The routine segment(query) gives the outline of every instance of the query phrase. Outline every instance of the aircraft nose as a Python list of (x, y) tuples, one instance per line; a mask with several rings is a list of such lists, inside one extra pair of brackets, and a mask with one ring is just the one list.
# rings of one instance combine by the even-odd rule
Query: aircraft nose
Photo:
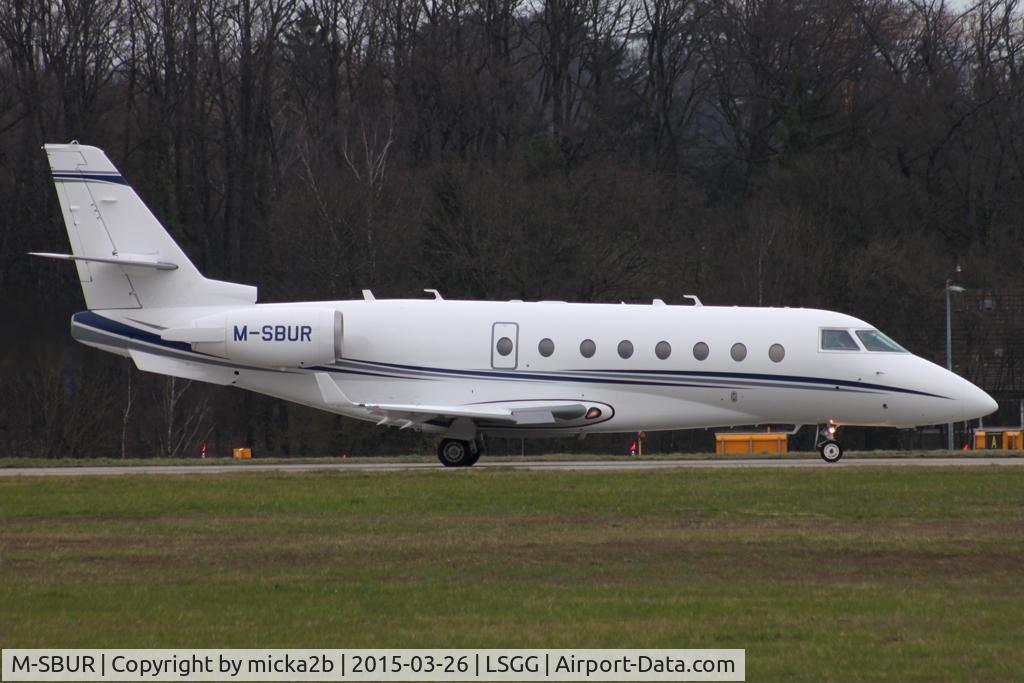
[(976, 386), (968, 383), (969, 388), (961, 399), (961, 406), (963, 413), (963, 419), (968, 420), (982, 417), (994, 412), (998, 409), (998, 405), (996, 401), (984, 391)]

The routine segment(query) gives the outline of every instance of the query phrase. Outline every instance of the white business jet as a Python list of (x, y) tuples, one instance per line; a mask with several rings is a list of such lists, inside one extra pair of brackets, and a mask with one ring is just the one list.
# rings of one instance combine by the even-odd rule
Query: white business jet
[(955, 374), (910, 353), (862, 319), (823, 310), (703, 306), (695, 296), (691, 305), (620, 305), (541, 302), (449, 301), (432, 289), (433, 299), (377, 300), (366, 290), (361, 300), (258, 305), (256, 287), (204, 278), (100, 149), (75, 143), (45, 145), (73, 253), (35, 255), (75, 261), (88, 309), (72, 316), (71, 335), (82, 343), (131, 358), (140, 370), (246, 389), (358, 419), (441, 435), (437, 456), (445, 466), (470, 466), (481, 456), (484, 435), (553, 436), (767, 424), (826, 425), (818, 441), (822, 458), (838, 462), (843, 451), (833, 434), (842, 425), (905, 427), (968, 420), (992, 413), (998, 406), (985, 392)]

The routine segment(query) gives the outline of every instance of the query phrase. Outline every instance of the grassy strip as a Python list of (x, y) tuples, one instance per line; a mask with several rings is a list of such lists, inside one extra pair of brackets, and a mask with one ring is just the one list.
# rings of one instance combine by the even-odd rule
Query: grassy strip
[(1024, 602), (1024, 470), (997, 467), (989, 469), (728, 471), (586, 472), (471, 471), (256, 473), (241, 476), (0, 479), (0, 641), (5, 647), (362, 646), (745, 647), (750, 680), (1015, 680), (1024, 665), (1018, 630)]

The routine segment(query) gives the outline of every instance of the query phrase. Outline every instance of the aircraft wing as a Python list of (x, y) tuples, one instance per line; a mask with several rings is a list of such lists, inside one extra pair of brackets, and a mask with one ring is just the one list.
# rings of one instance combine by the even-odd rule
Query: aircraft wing
[(372, 414), (380, 416), (382, 424), (405, 422), (412, 424), (434, 420), (451, 420), (463, 418), (479, 423), (520, 426), (555, 424), (560, 421), (582, 418), (588, 409), (585, 405), (560, 402), (546, 405), (541, 402), (530, 402), (528, 406), (518, 406), (514, 403), (461, 406), (407, 404), (359, 404)]
[(337, 383), (324, 373), (316, 373), (315, 378), (323, 400), (327, 405), (352, 406), (363, 408), (379, 419), (378, 425), (399, 425), (404, 428), (435, 420), (452, 421), (459, 419), (467, 419), (477, 423), (512, 426), (551, 425), (564, 421), (582, 419), (589, 409), (586, 405), (569, 401), (516, 401), (469, 405), (391, 404), (352, 402), (341, 390)]
[(517, 424), (510, 410), (495, 407), (475, 406), (455, 406), (408, 404), (379, 404), (362, 403), (357, 404), (367, 409), (373, 415), (381, 418), (378, 424), (388, 424), (403, 423), (407, 426), (436, 419), (453, 419), (464, 418), (476, 421), (496, 422), (496, 423), (512, 425)]

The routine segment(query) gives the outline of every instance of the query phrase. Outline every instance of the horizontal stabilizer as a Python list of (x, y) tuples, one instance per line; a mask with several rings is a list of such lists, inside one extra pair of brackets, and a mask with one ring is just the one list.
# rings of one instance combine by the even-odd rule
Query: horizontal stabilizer
[(175, 270), (179, 267), (176, 264), (157, 260), (138, 255), (102, 257), (36, 252), (29, 252), (29, 255), (61, 260), (91, 262), (111, 264), (122, 266), (128, 266), (150, 268), (161, 270)]

